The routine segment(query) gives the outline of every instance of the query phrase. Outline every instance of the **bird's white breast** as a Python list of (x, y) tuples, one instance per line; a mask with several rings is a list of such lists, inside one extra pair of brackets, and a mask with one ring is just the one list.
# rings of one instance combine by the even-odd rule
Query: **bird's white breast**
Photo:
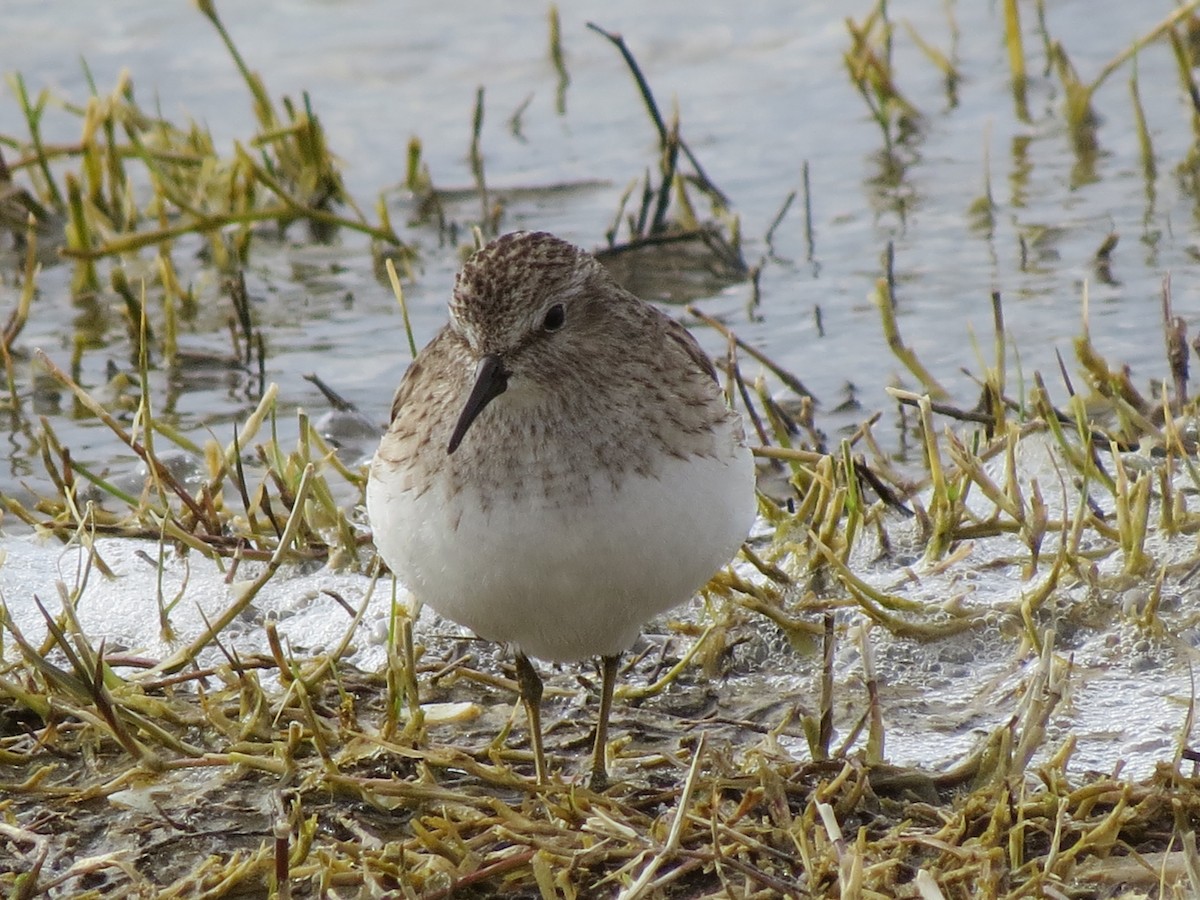
[(624, 473), (615, 488), (608, 476), (589, 475), (577, 498), (534, 491), (484, 500), (469, 482), (454, 491), (444, 477), (422, 492), (411, 489), (410, 474), (376, 458), (367, 490), (367, 505), (377, 547), (384, 560), (415, 596), (441, 614), (492, 640), (512, 643), (528, 655), (561, 662), (619, 653), (630, 648), (645, 621), (691, 598), (719, 567), (727, 563), (745, 538), (755, 516), (754, 469), (750, 451), (733, 438), (731, 419), (718, 424), (720, 456), (666, 457), (653, 476)]

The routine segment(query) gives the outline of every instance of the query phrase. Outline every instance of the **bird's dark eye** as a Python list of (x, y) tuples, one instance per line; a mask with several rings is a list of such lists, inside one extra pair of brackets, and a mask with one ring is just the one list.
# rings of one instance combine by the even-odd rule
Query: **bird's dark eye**
[(565, 321), (565, 309), (562, 303), (553, 305), (547, 312), (543, 324), (544, 331), (553, 332), (559, 330), (563, 325)]

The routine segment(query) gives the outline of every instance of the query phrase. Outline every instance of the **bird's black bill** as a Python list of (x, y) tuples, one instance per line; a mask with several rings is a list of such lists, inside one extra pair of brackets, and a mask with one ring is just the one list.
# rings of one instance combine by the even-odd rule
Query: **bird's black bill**
[(455, 452), (474, 420), (490, 402), (506, 390), (509, 374), (499, 357), (495, 355), (487, 355), (480, 360), (476, 372), (474, 385), (461, 412), (449, 442), (447, 451), (450, 455)]

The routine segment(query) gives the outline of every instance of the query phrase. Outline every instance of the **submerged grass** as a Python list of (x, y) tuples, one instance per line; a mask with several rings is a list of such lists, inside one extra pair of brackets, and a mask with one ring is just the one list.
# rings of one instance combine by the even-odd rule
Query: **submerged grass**
[[(86, 553), (74, 584), (61, 583), (54, 612), (43, 598), (3, 597), (0, 622), (0, 885), (8, 896), (861, 897), (1189, 896), (1200, 891), (1194, 824), (1200, 812), (1190, 703), (1173, 757), (1144, 782), (1070, 771), (1075, 737), (1051, 744), (1049, 727), (1068, 699), (1073, 660), (1059, 638), (1073, 587), (1099, 593), (1134, 583), (1152, 586), (1144, 604), (1121, 612), (1137, 630), (1164, 632), (1163, 589), (1182, 590), (1200, 563), (1162, 552), (1162, 539), (1196, 534), (1195, 400), (1188, 399), (1185, 340), (1164, 286), (1164, 334), (1172, 384), (1144, 393), (1082, 335), (1075, 347), (1082, 395), (1066, 371), (1011, 394), (1002, 299), (994, 294), (995, 359), (979, 380), (979, 404), (959, 409), (897, 331), (892, 256), (876, 290), (888, 343), (924, 391), (892, 391), (913, 417), (920, 464), (903, 470), (877, 444), (873, 416), (831, 448), (815, 423), (815, 399), (799, 379), (700, 309), (688, 312), (728, 338), (724, 385), (757, 434), (763, 533), (707, 587), (705, 619), (676, 628), (692, 639), (687, 652), (631, 662), (646, 679), (621, 691), (643, 734), (616, 738), (608, 750), (625, 779), (601, 794), (558, 772), (542, 787), (528, 779), (529, 753), (508, 746), (509, 726), (477, 721), (484, 706), (505, 706), (513, 685), (455, 645), (444, 652), (416, 641), (406, 606), (392, 598), (384, 671), (363, 673), (347, 662), (379, 575), (370, 575), (340, 641), (325, 654), (296, 651), (269, 621), (258, 654), (236, 653), (227, 633), (268, 583), (311, 561), (367, 571), (366, 537), (354, 513), (365, 475), (344, 463), (302, 414), (294, 450), (280, 446), (276, 386), (262, 384), (258, 404), (226, 437), (199, 446), (156, 416), (150, 370), (175, 358), (173, 310), (193, 301), (172, 267), (170, 243), (181, 234), (204, 234), (216, 267), (236, 273), (257, 222), (355, 228), (402, 249), (390, 226), (330, 211), (349, 202), (312, 110), (274, 106), (207, 2), (200, 4), (244, 76), (262, 132), (252, 141), (269, 166), (242, 150), (222, 161), (203, 132), (145, 117), (127, 81), (80, 112), (86, 134), (76, 148), (49, 148), (38, 135), (45, 102), (15, 81), (30, 133), (17, 162), (1, 171), (24, 215), (2, 220), (25, 249), (21, 298), (2, 333), (12, 410), (23, 405), (11, 362), (34, 299), (38, 255), (50, 242), (75, 266), (77, 291), (114, 290), (127, 310), (138, 392), (123, 418), (81, 385), (77, 367), (34, 353), (42, 375), (146, 464), (141, 486), (118, 485), (78, 460), (42, 417), (37, 444), (53, 493), (31, 506), (3, 497), (8, 514)], [(1013, 664), (1023, 670), (996, 726), (956, 768), (935, 773), (889, 766), (877, 642), (1015, 634)], [(83, 627), (77, 609), (90, 579), (111, 577), (95, 541), (102, 536), (145, 539), (157, 548), (159, 630), (170, 637), (181, 596), (164, 597), (160, 577), (167, 557), (205, 560), (236, 585), (231, 602), (163, 659), (136, 658)], [(777, 629), (790, 654), (818, 656), (815, 698), (757, 720), (723, 724), (668, 696), (708, 682), (763, 625)], [(699, 189), (731, 231), (703, 229), (740, 253), (724, 195), (708, 181), (674, 122), (667, 125), (622, 38), (593, 26), (624, 55), (661, 139), (658, 183), (646, 178), (637, 212), (617, 218), (635, 244), (673, 241), (697, 222), (686, 188)], [(847, 65), (889, 142), (917, 118), (895, 86), (886, 3), (852, 29)], [(1011, 572), (1011, 596), (983, 607), (958, 592), (932, 598), (919, 587), (972, 558)], [(232, 361), (262, 373), (263, 343), (239, 279), (230, 280)], [(122, 266), (127, 254), (153, 245), (158, 282), (130, 282)], [(855, 644), (862, 692), (834, 677), (840, 643)], [(561, 760), (587, 744), (587, 735), (565, 714), (553, 750)], [(8, 608), (32, 602), (44, 617), (44, 638), (25, 635)], [(476, 127), (472, 153), (483, 222), (491, 215)], [(182, 480), (169, 463), (175, 451), (202, 461), (203, 478)], [(550, 47), (561, 91), (569, 84), (554, 11)], [(409, 149), (412, 186), (429, 188), (417, 144)], [(549, 691), (565, 703), (579, 687), (559, 677)], [(229, 208), (210, 205), (235, 185), (250, 185)], [(752, 382), (739, 366), (745, 354), (768, 372)], [(137, 178), (149, 179), (153, 201), (135, 204)], [(404, 308), (395, 263), (382, 259)], [(1030, 474), (1027, 455), (1049, 460)]]

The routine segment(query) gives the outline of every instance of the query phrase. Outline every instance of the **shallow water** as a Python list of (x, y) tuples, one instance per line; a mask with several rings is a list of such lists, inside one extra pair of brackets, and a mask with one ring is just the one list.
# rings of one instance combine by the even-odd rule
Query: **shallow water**
[[(974, 391), (958, 369), (981, 370), (973, 333), (991, 359), (991, 291), (1000, 291), (1022, 371), (1055, 373), (1054, 350), (1071, 359), (1070, 340), (1081, 332), (1081, 286), (1089, 284), (1091, 335), (1100, 350), (1132, 366), (1137, 384), (1164, 374), (1159, 308), (1161, 278), (1172, 274), (1177, 314), (1195, 314), (1196, 197), (1182, 191), (1173, 171), (1193, 145), (1186, 107), (1167, 47), (1154, 45), (1137, 63), (1158, 164), (1156, 178), (1147, 179), (1139, 157), (1126, 66), (1097, 92), (1098, 150), (1078, 156), (1061, 122), (1062, 90), (1055, 77), (1043, 77), (1034, 23), (1027, 22), (1032, 123), (1018, 122), (1009, 93), (999, 20), (977, 3), (953, 7), (959, 37), (953, 45), (942, 3), (891, 3), (891, 15), (958, 59), (963, 78), (952, 106), (939, 74), (898, 26), (895, 55), (901, 88), (924, 115), (924, 131), (889, 155), (843, 69), (845, 5), (768, 3), (731, 15), (696, 16), (688, 4), (578, 4), (563, 12), (564, 45), (570, 77), (565, 116), (555, 113), (556, 77), (548, 61), (545, 9), (435, 8), (416, 18), (394, 16), (385, 4), (267, 3), (225, 10), (235, 41), (275, 94), (309, 91), (360, 202), (369, 209), (379, 190), (401, 181), (407, 139), (420, 136), (435, 184), (446, 189), (472, 185), (466, 154), (475, 87), (486, 87), (485, 166), (493, 189), (587, 183), (577, 191), (526, 194), (509, 205), (503, 228), (547, 228), (586, 246), (601, 245), (621, 191), (655, 161), (655, 135), (622, 62), (609, 44), (583, 26), (590, 18), (626, 35), (665, 111), (678, 104), (685, 138), (741, 216), (749, 263), (764, 257), (760, 306), (748, 316), (749, 285), (738, 285), (698, 303), (795, 372), (829, 409), (853, 382), (866, 409), (892, 408), (882, 389), (895, 378), (912, 382), (887, 350), (870, 297), (887, 243), (894, 241), (901, 329), (926, 366), (967, 404)], [(0, 50), (5, 69), (78, 100), (85, 94), (78, 58), (83, 55), (103, 91), (126, 66), (143, 101), (153, 95), (168, 116), (199, 118), (225, 143), (251, 132), (251, 115), (243, 86), (207, 23), (188, 5), (109, 4), (99, 18), (87, 3), (10, 4)], [(331, 247), (312, 247), (297, 227), (276, 247), (260, 240), (246, 276), (269, 339), (267, 378), (283, 385), (284, 402), (321, 408), (317, 392), (297, 376), (312, 368), (380, 422), (407, 359), (392, 297), (371, 271), (363, 240), (344, 235)], [(1085, 79), (1171, 10), (1170, 5), (1067, 2), (1052, 5), (1047, 23)], [(421, 249), (421, 273), (407, 293), (419, 340), (430, 337), (441, 322), (457, 256), (426, 229), (402, 233)], [(82, 316), (65, 298), (66, 270), (43, 272), (42, 297), (21, 345), (67, 355), (62, 320)], [(124, 323), (113, 307), (88, 326), (100, 347), (83, 359), (89, 385), (100, 383), (109, 358), (123, 365)], [(234, 386), (220, 385), (176, 409), (184, 426), (227, 419), (247, 403)], [(800, 200), (775, 233), (773, 256), (762, 238), (808, 162), (815, 252), (808, 260)], [(984, 192), (987, 157), (997, 210), (993, 231), (973, 225), (969, 209)], [(1108, 284), (1098, 277), (1092, 256), (1110, 232), (1119, 235)], [(17, 439), (0, 480), (28, 475), (26, 444)], [(0, 133), (22, 133), (9, 91), (0, 95)], [(228, 342), (203, 319), (194, 325), (194, 343), (225, 349)], [(65, 140), (78, 134), (74, 120), (50, 114), (47, 133)], [(520, 140), (506, 121), (529, 95)], [(401, 192), (388, 193), (397, 222), (408, 215)], [(451, 207), (465, 221), (478, 212), (473, 199)], [(196, 283), (213, 296), (212, 277), (198, 269)], [(15, 286), (5, 278), (0, 303), (11, 305)], [(68, 444), (89, 447), (89, 435), (71, 433)]]
[[(1127, 66), (1096, 93), (1098, 148), (1078, 154), (1062, 124), (1062, 85), (1044, 72), (1035, 23), (1026, 22), (1032, 122), (1018, 121), (1008, 90), (1001, 21), (990, 4), (953, 4), (955, 39), (941, 2), (892, 2), (889, 14), (956, 58), (963, 74), (956, 101), (901, 27), (895, 38), (900, 87), (923, 114), (923, 130), (889, 154), (843, 70), (846, 4), (770, 2), (703, 16), (681, 0), (645, 6), (627, 1), (563, 5), (563, 39), (570, 79), (564, 115), (555, 110), (556, 76), (548, 60), (545, 9), (535, 4), (516, 11), (482, 3), (434, 5), (417, 17), (400, 16), (381, 0), (338, 3), (279, 1), (224, 9), (234, 39), (275, 96), (308, 90), (358, 199), (368, 209), (383, 188), (397, 224), (413, 214), (400, 182), (408, 138), (420, 136), (435, 185), (450, 190), (472, 184), (467, 152), (476, 86), (486, 87), (485, 165), (492, 188), (534, 188), (513, 194), (502, 227), (548, 229), (586, 246), (600, 246), (622, 190), (656, 160), (656, 137), (617, 52), (584, 26), (589, 19), (624, 33), (665, 110), (678, 105), (683, 135), (741, 216), (748, 261), (764, 260), (760, 305), (749, 312), (750, 285), (738, 284), (697, 301), (795, 373), (823, 402), (818, 424), (830, 434), (861, 421), (864, 411), (831, 414), (851, 382), (865, 410), (894, 408), (883, 387), (895, 381), (916, 387), (886, 348), (870, 296), (888, 243), (894, 243), (900, 325), (909, 344), (963, 406), (976, 400), (963, 367), (979, 373), (991, 351), (991, 291), (1003, 294), (1012, 372), (1044, 371), (1060, 399), (1055, 350), (1070, 359), (1087, 283), (1091, 336), (1099, 351), (1131, 366), (1137, 385), (1165, 375), (1159, 304), (1162, 277), (1172, 274), (1176, 314), (1197, 317), (1197, 199), (1175, 171), (1195, 144), (1169, 48), (1158, 44), (1141, 53), (1137, 67), (1158, 166), (1148, 177), (1134, 131)], [(222, 145), (250, 134), (252, 118), (245, 89), (211, 29), (189, 4), (40, 2), (9, 0), (0, 34), (0, 65), (22, 73), (32, 92), (46, 86), (78, 101), (87, 94), (78, 59), (84, 55), (102, 92), (128, 67), (143, 103), (154, 96), (169, 119), (191, 115), (209, 125)], [(320, 394), (299, 376), (313, 370), (380, 424), (408, 357), (394, 299), (374, 273), (365, 240), (349, 235), (315, 246), (295, 227), (282, 241), (257, 240), (246, 275), (256, 316), (268, 339), (267, 380), (280, 383), (284, 407), (325, 408)], [(88, 335), (82, 381), (107, 401), (108, 366), (131, 370), (125, 323), (112, 297), (88, 307), (71, 304), (67, 268), (43, 270), (39, 297), (18, 349), (43, 348), (63, 365), (78, 334)], [(1067, 0), (1050, 5), (1047, 24), (1085, 80), (1174, 6)], [(178, 383), (157, 375), (158, 413), (203, 441), (209, 428), (223, 439), (257, 399), (253, 377), (217, 366), (191, 369)], [(27, 354), (16, 363), (29, 413), (47, 416), (75, 458), (121, 474), (135, 465), (108, 432), (36, 380)], [(430, 338), (441, 322), (458, 254), (427, 227), (402, 232), (420, 251), (420, 271), (406, 293), (418, 339)], [(185, 240), (175, 249), (178, 262), (208, 300), (180, 340), (197, 351), (227, 351), (217, 282)], [(36, 419), (15, 420), (0, 460), (0, 492), (22, 496), (46, 486), (32, 451)], [(807, 251), (801, 201), (794, 204), (768, 249), (763, 236), (809, 164), (814, 245)], [(900, 758), (939, 763), (970, 745), (960, 720), (952, 742), (891, 746)], [(10, 88), (0, 89), (0, 135), (23, 133)], [(983, 228), (970, 212), (991, 173), (995, 227)], [(77, 121), (51, 111), (45, 126), (51, 140), (77, 138)], [(1121, 236), (1109, 273), (1099, 270), (1092, 257), (1110, 232)], [(0, 272), (0, 311), (12, 308), (18, 288), (9, 261)], [(1183, 719), (1174, 707), (1140, 705), (1159, 730)], [(1119, 742), (1087, 759), (1099, 768), (1132, 749)], [(467, 224), (479, 205), (468, 196), (450, 204), (451, 214)], [(1119, 691), (1082, 696), (1081, 710), (1123, 697)], [(12, 555), (0, 573), (7, 600), (14, 589)], [(507, 121), (531, 94), (518, 138)], [(698, 330), (710, 351), (724, 347), (719, 335)], [(1006, 656), (995, 677), (1016, 677)]]

